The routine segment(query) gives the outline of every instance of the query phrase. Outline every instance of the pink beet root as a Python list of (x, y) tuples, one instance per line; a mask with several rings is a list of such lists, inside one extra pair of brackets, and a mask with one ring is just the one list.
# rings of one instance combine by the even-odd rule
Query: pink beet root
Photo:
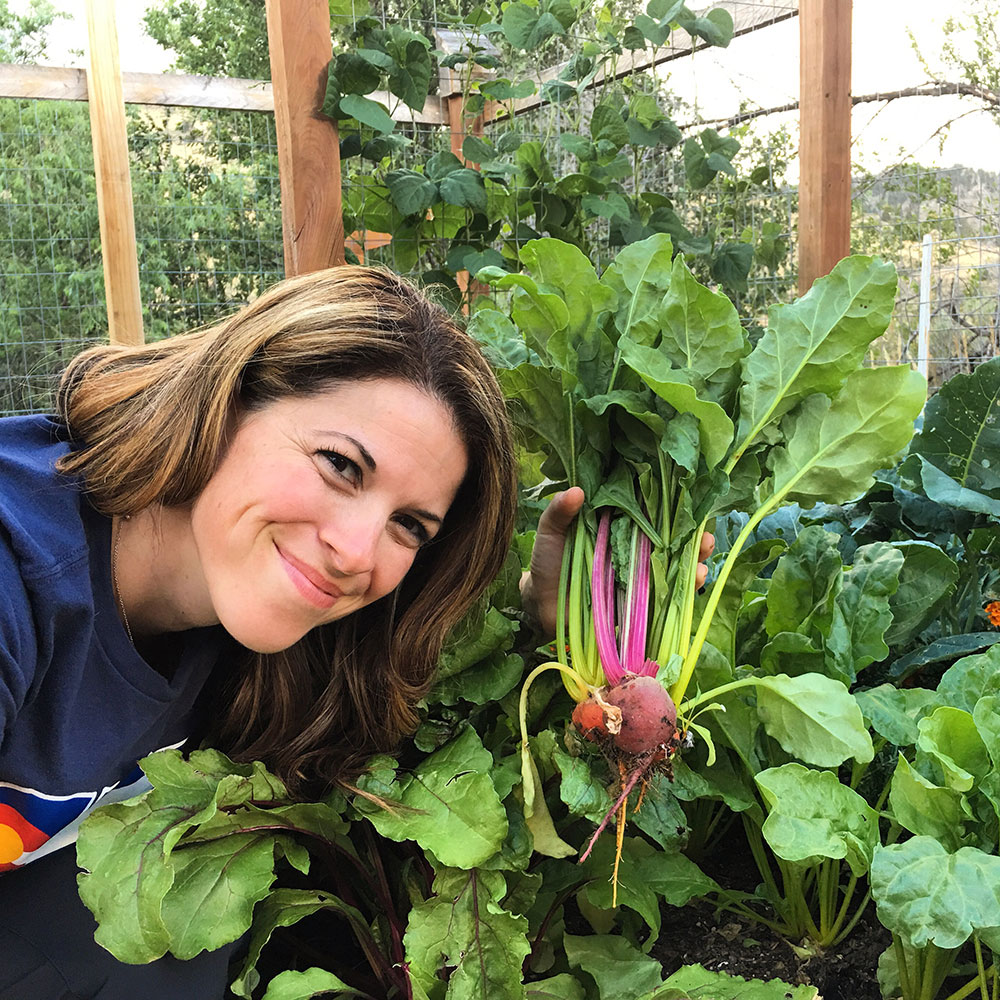
[(621, 730), (613, 736), (614, 744), (621, 750), (639, 756), (669, 745), (676, 734), (676, 707), (667, 692), (655, 678), (650, 676), (630, 676), (606, 693), (606, 700), (622, 710)]

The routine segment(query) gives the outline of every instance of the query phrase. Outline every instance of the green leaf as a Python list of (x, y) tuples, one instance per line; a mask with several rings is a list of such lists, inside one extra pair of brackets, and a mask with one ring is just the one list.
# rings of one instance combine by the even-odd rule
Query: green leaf
[(699, 37), (705, 40), (709, 45), (724, 47), (728, 46), (734, 34), (734, 26), (732, 15), (722, 7), (710, 10), (704, 17), (678, 17), (678, 24), (693, 37)]
[(952, 636), (946, 636), (899, 658), (893, 663), (889, 673), (890, 677), (896, 680), (905, 679), (916, 671), (928, 666), (934, 666), (954, 661), (965, 654), (973, 654), (992, 647), (999, 638), (996, 632), (975, 632)]
[[(1000, 644), (995, 644), (984, 653), (964, 657), (953, 664), (943, 675), (937, 689), (938, 694), (944, 703), (971, 713), (980, 698), (985, 695), (1000, 693)], [(995, 633), (990, 633), (996, 642), (997, 637)]]
[(393, 131), (395, 123), (389, 115), (383, 105), (368, 98), (355, 94), (349, 94), (340, 99), (340, 108), (342, 112), (354, 118), (362, 124), (366, 125), (380, 133), (387, 133)]
[(247, 955), (238, 977), (229, 988), (238, 996), (248, 998), (259, 982), (259, 976), (255, 967), (262, 950), (276, 928), (290, 926), (302, 919), (322, 910), (327, 909), (345, 913), (351, 922), (360, 921), (362, 927), (366, 924), (361, 913), (330, 894), (317, 891), (279, 888), (267, 896), (255, 909), (253, 927)]
[(370, 60), (365, 58), (358, 52), (342, 52), (335, 59), (335, 70), (336, 78), (341, 89), (346, 94), (365, 95), (377, 89), (381, 81), (381, 74), (376, 66)]
[(669, 288), (672, 272), (672, 247), (670, 236), (658, 234), (622, 248), (601, 277), (601, 282), (611, 288), (617, 295), (616, 326), (620, 334), (626, 335), (636, 343), (653, 347), (660, 338), (662, 328), (660, 314), (663, 298)]
[[(84, 873), (79, 876), (81, 898), (99, 921), (95, 939), (122, 961), (139, 964), (159, 958), (169, 950), (184, 958), (238, 939), (249, 926), (250, 911), (272, 883), (276, 844), (289, 852), (294, 846), (280, 834), (281, 817), (272, 818), (277, 830), (254, 833), (240, 833), (238, 816), (231, 817), (218, 810), (245, 805), (255, 798), (264, 802), (286, 797), (284, 786), (260, 764), (236, 765), (218, 751), (196, 751), (185, 761), (178, 751), (162, 751), (140, 762), (154, 788), (140, 798), (97, 809), (81, 826), (76, 855)], [(183, 851), (174, 847), (190, 831), (215, 821), (228, 836), (209, 844), (185, 843)]]
[(466, 135), (463, 141), (462, 154), (466, 160), (476, 163), (488, 162), (496, 158), (497, 151), (490, 141), (474, 135)]
[(605, 140), (616, 152), (629, 141), (628, 131), (618, 102), (609, 101), (600, 103), (595, 107), (591, 118), (590, 127), (591, 136), (595, 143)]
[(589, 758), (571, 756), (556, 746), (552, 755), (552, 760), (561, 777), (559, 795), (572, 814), (583, 816), (595, 824), (600, 822), (611, 808), (613, 802), (602, 780), (594, 775)]
[(739, 454), (760, 439), (764, 429), (805, 397), (817, 391), (836, 396), (847, 375), (856, 370), (864, 358), (869, 343), (886, 330), (894, 306), (896, 282), (894, 267), (873, 258), (854, 256), (839, 262), (828, 276), (818, 279), (806, 295), (788, 305), (777, 305), (770, 309), (768, 329), (749, 356), (742, 361), (744, 383), (740, 395)]
[(859, 707), (842, 683), (817, 674), (808, 674), (797, 677), (782, 675), (760, 678), (757, 682), (757, 710), (766, 730), (789, 753), (808, 763), (823, 767), (835, 767), (852, 757), (860, 763), (869, 763), (873, 758), (873, 747)]
[(892, 621), (891, 597), (897, 590), (903, 555), (898, 549), (886, 542), (877, 542), (857, 548), (853, 565), (843, 574), (843, 587), (836, 598), (835, 613), (826, 645), (829, 666), (827, 672), (844, 680), (849, 685), (853, 684), (858, 672), (874, 662), (883, 660), (889, 653), (884, 637)]
[(390, 38), (387, 47), (395, 62), (389, 73), (389, 89), (394, 95), (400, 97), (413, 111), (421, 111), (427, 100), (434, 68), (429, 42), (424, 36), (406, 30), (397, 25), (391, 25), (386, 29)]
[[(399, 774), (389, 790), (388, 796), (401, 807), (388, 810), (356, 798), (354, 806), (367, 815), (380, 834), (396, 841), (414, 840), (426, 850), (432, 851), (442, 864), (462, 868), (471, 868), (487, 859), (499, 849), (507, 833), (507, 817), (489, 775), (494, 761), (472, 728), (466, 726), (453, 741), (427, 757), (410, 773)], [(359, 785), (364, 789), (365, 781), (361, 778)]]
[(499, 371), (498, 376), (506, 397), (512, 401), (513, 414), (518, 423), (533, 436), (541, 437), (553, 450), (563, 465), (565, 477), (569, 479), (573, 452), (572, 437), (573, 429), (569, 422), (562, 384), (556, 372), (539, 366), (524, 364), (515, 369)]
[(275, 837), (253, 833), (236, 833), (209, 843), (189, 843), (171, 855), (175, 883), (162, 900), (162, 919), (171, 932), (170, 951), (179, 959), (190, 959), (204, 950), (213, 950), (238, 938), (250, 927), (254, 904), (266, 897), (275, 878)]
[(494, 367), (511, 369), (527, 362), (531, 359), (529, 350), (518, 330), (507, 316), (499, 310), (490, 308), (479, 309), (472, 315), (467, 326), (467, 331), (480, 345), (489, 361)]
[(920, 485), (928, 498), (938, 504), (954, 509), (987, 515), (1000, 520), (1000, 501), (989, 496), (963, 486), (920, 455), (916, 454), (919, 465)]
[(921, 774), (900, 753), (892, 780), (889, 799), (889, 804), (894, 820), (905, 829), (916, 835), (933, 837), (948, 849), (953, 850), (960, 846), (964, 815), (961, 794), (953, 789), (938, 786)]
[(631, 1000), (660, 986), (663, 978), (660, 963), (642, 953), (622, 936), (600, 935), (575, 936), (566, 933), (563, 940), (567, 960), (570, 966), (578, 966), (591, 975), (597, 984), (601, 1000)]
[(919, 733), (917, 726), (918, 721), (933, 710), (941, 701), (936, 692), (920, 688), (900, 688), (887, 683), (871, 689), (856, 692), (855, 696), (866, 720), (875, 731), (896, 746), (905, 747), (915, 744)]
[(818, 501), (837, 503), (857, 497), (870, 484), (874, 471), (885, 467), (910, 439), (914, 421), (923, 406), (926, 390), (924, 379), (906, 365), (857, 370), (848, 377), (842, 390), (833, 402), (820, 392), (811, 396), (782, 422), (785, 444), (772, 450), (768, 462), (774, 473), (772, 500), (793, 501), (808, 506)]
[(481, 212), (487, 211), (487, 196), (483, 178), (479, 172), (472, 169), (463, 167), (447, 174), (439, 183), (440, 196), (447, 203)]
[(735, 307), (726, 296), (712, 291), (695, 279), (682, 256), (678, 255), (673, 262), (669, 286), (663, 299), (659, 318), (662, 337), (659, 347), (669, 358), (673, 366), (694, 371), (708, 382), (722, 374), (726, 375), (748, 352), (749, 346)]
[(750, 243), (739, 241), (727, 241), (714, 250), (710, 266), (710, 276), (731, 291), (740, 294), (746, 293), (748, 289), (747, 279), (753, 262), (754, 250)]
[(493, 1000), (497, 997), (516, 999), (525, 995), (520, 966), (530, 949), (527, 939), (528, 922), (525, 917), (507, 912), (500, 904), (508, 889), (500, 872), (445, 870), (437, 871), (431, 898), (416, 905), (411, 911), (404, 941), (409, 972), (416, 984), (429, 994), (439, 997), (440, 969), (448, 968), (448, 996), (470, 1000)]
[(937, 546), (929, 542), (913, 540), (892, 543), (903, 555), (903, 563), (899, 575), (899, 587), (889, 600), (892, 617), (892, 623), (885, 633), (884, 642), (891, 647), (910, 643), (937, 614), (945, 600), (954, 592), (960, 571), (955, 561)]
[(406, 169), (387, 172), (385, 181), (393, 203), (403, 215), (413, 215), (424, 212), (439, 200), (438, 186), (422, 174)]
[(683, 967), (668, 978), (663, 985), (685, 990), (686, 995), (714, 1000), (819, 1000), (817, 989), (810, 985), (793, 985), (778, 979), (765, 982), (757, 979), (749, 980), (722, 972), (712, 972), (697, 964)]
[(917, 747), (937, 763), (944, 774), (946, 786), (960, 792), (969, 791), (977, 781), (983, 778), (991, 770), (991, 761), (985, 744), (980, 736), (972, 715), (968, 712), (949, 706), (940, 706), (930, 715), (919, 721)]
[(952, 854), (930, 837), (917, 836), (904, 843), (878, 848), (873, 859), (870, 880), (880, 922), (912, 948), (923, 948), (929, 943), (943, 949), (958, 948), (976, 931), (992, 931), (995, 935), (1000, 919), (1000, 857), (988, 855), (972, 847), (964, 847)]
[(559, 137), (559, 142), (562, 147), (582, 161), (592, 160), (595, 156), (595, 152), (593, 144), (590, 140), (583, 136), (571, 133), (562, 133)]
[(963, 488), (1000, 499), (1000, 395), (1000, 358), (994, 358), (977, 366), (972, 374), (956, 374), (928, 401), (921, 433), (914, 443), (913, 450), (946, 474)]
[(841, 783), (833, 772), (808, 769), (794, 762), (757, 773), (755, 780), (768, 807), (768, 815), (762, 827), (763, 836), (777, 856), (800, 865), (811, 866), (823, 858), (845, 859), (853, 874), (860, 877), (868, 871), (875, 846), (879, 843), (878, 815), (857, 792)]
[(270, 981), (262, 1000), (308, 1000), (312, 997), (332, 993), (342, 996), (363, 996), (330, 972), (315, 967), (302, 971), (284, 971)]
[(843, 585), (842, 562), (838, 546), (839, 536), (813, 524), (800, 531), (786, 553), (779, 559), (767, 592), (767, 613), (765, 625), (768, 636), (773, 637), (784, 632), (794, 632), (825, 639), (833, 622), (835, 603)]
[(556, 976), (534, 982), (527, 986), (527, 1000), (585, 1000), (585, 994), (584, 989), (577, 979), (564, 972)]
[(562, 24), (554, 14), (518, 1), (507, 4), (502, 15), (501, 22), (504, 35), (509, 43), (516, 48), (531, 52), (552, 36), (565, 34), (565, 30)]
[(622, 361), (631, 368), (656, 395), (668, 402), (680, 413), (692, 413), (699, 421), (702, 452), (709, 468), (715, 468), (726, 453), (733, 438), (734, 424), (720, 404), (700, 397), (690, 381), (691, 377), (686, 371), (672, 367), (667, 357), (657, 349), (636, 344), (623, 336), (618, 344)]

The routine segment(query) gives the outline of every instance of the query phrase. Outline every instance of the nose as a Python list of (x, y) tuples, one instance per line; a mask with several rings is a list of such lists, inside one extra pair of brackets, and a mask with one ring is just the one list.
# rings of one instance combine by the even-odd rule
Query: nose
[(320, 538), (328, 548), (331, 565), (335, 572), (344, 576), (360, 576), (374, 572), (379, 541), (383, 532), (384, 519), (373, 509), (360, 503), (351, 511), (340, 510), (338, 514), (327, 519), (320, 531)]

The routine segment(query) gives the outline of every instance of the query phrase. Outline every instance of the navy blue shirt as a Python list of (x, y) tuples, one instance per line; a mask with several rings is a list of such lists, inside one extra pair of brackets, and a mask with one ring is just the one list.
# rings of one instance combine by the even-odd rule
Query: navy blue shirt
[(111, 580), (111, 521), (91, 507), (75, 482), (55, 472), (55, 461), (70, 448), (63, 425), (45, 416), (0, 418), (0, 872), (21, 865), (73, 841), (79, 821), (98, 804), (125, 798), (147, 787), (135, 763), (150, 752), (183, 744), (192, 733), (195, 702), (221, 651), (224, 635), (220, 627), (192, 630), (181, 636), (178, 664), (168, 677), (151, 668), (132, 645), (118, 615)]

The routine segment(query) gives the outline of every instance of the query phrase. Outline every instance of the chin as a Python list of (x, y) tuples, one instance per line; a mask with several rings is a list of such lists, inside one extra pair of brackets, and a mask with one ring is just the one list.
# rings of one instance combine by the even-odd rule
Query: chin
[(309, 632), (291, 628), (287, 626), (270, 629), (263, 629), (260, 622), (221, 622), (227, 633), (242, 646), (256, 653), (267, 654), (279, 653), (290, 648), (302, 639)]

